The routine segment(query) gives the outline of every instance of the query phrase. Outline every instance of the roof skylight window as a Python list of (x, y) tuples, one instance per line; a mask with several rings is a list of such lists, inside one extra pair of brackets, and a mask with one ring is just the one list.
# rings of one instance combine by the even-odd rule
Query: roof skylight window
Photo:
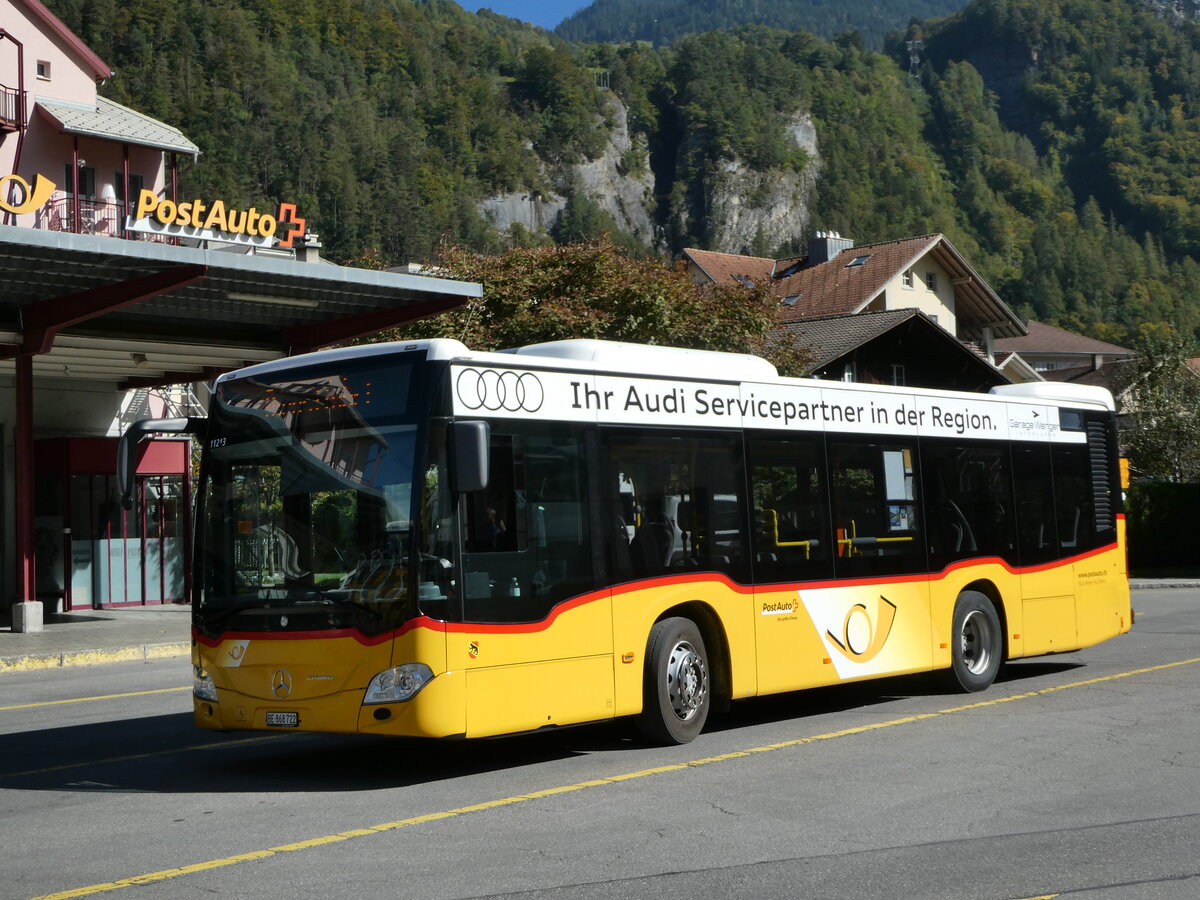
[(865, 264), (870, 259), (873, 254), (866, 254), (854, 257), (847, 265), (846, 268), (861, 266)]

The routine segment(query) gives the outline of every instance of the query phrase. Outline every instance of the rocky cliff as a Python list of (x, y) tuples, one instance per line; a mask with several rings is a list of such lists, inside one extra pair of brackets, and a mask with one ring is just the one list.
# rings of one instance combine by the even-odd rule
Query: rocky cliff
[[(727, 252), (768, 253), (781, 246), (801, 245), (809, 229), (811, 204), (821, 167), (816, 128), (808, 111), (796, 112), (787, 123), (788, 138), (806, 157), (804, 168), (757, 171), (738, 159), (721, 159), (703, 184), (700, 197), (671, 204), (661, 221), (654, 177), (644, 137), (630, 134), (626, 107), (613, 95), (608, 109), (609, 138), (601, 154), (595, 159), (553, 173), (542, 167), (550, 188), (543, 191), (510, 192), (485, 199), (479, 209), (502, 234), (517, 224), (532, 233), (553, 233), (573, 193), (585, 196), (611, 217), (617, 228), (657, 251), (679, 250), (666, 235), (689, 236), (684, 241)], [(689, 152), (687, 140), (675, 152), (681, 156)], [(657, 186), (663, 194), (671, 194), (671, 185)]]

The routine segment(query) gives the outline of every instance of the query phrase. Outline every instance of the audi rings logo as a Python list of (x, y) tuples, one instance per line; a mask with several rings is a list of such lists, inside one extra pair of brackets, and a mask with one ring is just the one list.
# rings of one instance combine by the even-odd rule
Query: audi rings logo
[(544, 388), (534, 373), (467, 368), (460, 371), (456, 383), (457, 400), (468, 410), (479, 410), (536, 413), (544, 403)]

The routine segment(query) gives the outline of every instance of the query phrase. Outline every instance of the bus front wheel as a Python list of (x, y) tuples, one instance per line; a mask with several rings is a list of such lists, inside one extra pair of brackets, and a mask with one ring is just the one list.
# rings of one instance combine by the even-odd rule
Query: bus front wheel
[(638, 719), (639, 731), (649, 740), (663, 744), (684, 744), (695, 738), (703, 729), (711, 703), (711, 687), (706, 650), (702, 635), (696, 625), (689, 619), (676, 617), (662, 620), (654, 624), (648, 639), (645, 664), (643, 710)]
[(999, 617), (992, 601), (984, 594), (973, 591), (963, 591), (957, 599), (954, 612), (951, 638), (952, 646), (951, 686), (962, 691), (975, 692), (984, 690), (992, 684), (997, 676), (1003, 660), (1002, 644), (1003, 640)]

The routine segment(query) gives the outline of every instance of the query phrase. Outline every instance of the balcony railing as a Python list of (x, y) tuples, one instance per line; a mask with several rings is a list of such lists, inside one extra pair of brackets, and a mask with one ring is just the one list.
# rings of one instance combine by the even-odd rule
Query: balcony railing
[(46, 203), (36, 214), (34, 227), (45, 230), (105, 236), (162, 243), (177, 244), (179, 239), (168, 236), (129, 231), (124, 226), (123, 204), (119, 201), (96, 200), (81, 198), (76, 201), (73, 197), (59, 194)]
[(24, 127), (24, 107), (20, 91), (0, 84), (0, 129), (17, 131)]

